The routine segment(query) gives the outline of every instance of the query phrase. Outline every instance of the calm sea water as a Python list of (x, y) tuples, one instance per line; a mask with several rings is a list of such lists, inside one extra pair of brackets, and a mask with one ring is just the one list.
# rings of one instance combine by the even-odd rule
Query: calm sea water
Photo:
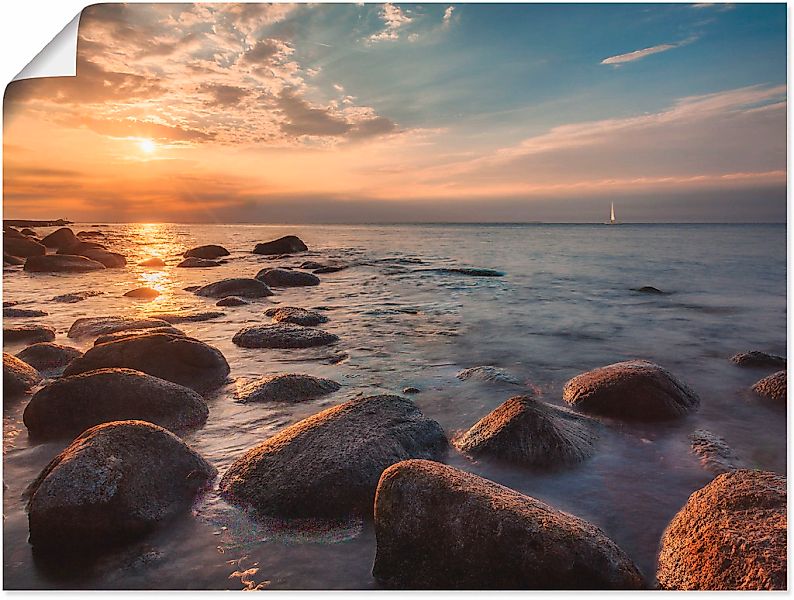
[[(786, 410), (749, 394), (749, 386), (770, 371), (737, 368), (727, 360), (733, 353), (754, 349), (786, 354), (786, 228), (782, 225), (478, 225), (361, 226), (107, 225), (96, 229), (85, 223), (74, 228), (105, 232), (107, 246), (128, 256), (128, 268), (80, 275), (25, 274), (17, 268), (3, 271), (3, 298), (48, 311), (50, 316), (35, 320), (57, 328), (57, 342), (80, 345), (65, 335), (75, 318), (111, 314), (141, 315), (172, 310), (215, 310), (214, 302), (183, 291), (184, 287), (234, 276), (251, 276), (266, 265), (297, 266), (302, 260), (334, 258), (355, 264), (351, 269), (322, 276), (321, 286), (278, 291), (276, 297), (225, 310), (225, 318), (178, 326), (191, 335), (221, 349), (231, 366), (231, 383), (209, 398), (210, 416), (205, 426), (183, 438), (223, 472), (245, 450), (300, 419), (359, 394), (398, 393), (408, 385), (421, 389), (414, 401), (453, 437), (511, 396), (532, 387), (547, 401), (561, 405), (561, 386), (578, 372), (625, 359), (642, 358), (658, 362), (687, 382), (702, 396), (700, 412), (663, 426), (609, 423), (597, 456), (575, 468), (549, 473), (470, 459), (451, 450), (445, 461), (536, 497), (597, 524), (629, 554), (652, 581), (658, 542), (666, 524), (691, 493), (712, 479), (689, 451), (689, 434), (702, 427), (724, 437), (749, 466), (786, 472)], [(263, 584), (267, 588), (377, 588), (370, 574), (376, 546), (372, 523), (353, 520), (345, 523), (257, 521), (221, 500), (214, 489), (197, 500), (193, 512), (145, 539), (91, 560), (36, 557), (27, 543), (27, 520), (21, 495), (25, 487), (67, 442), (32, 445), (21, 420), (25, 400), (4, 405), (4, 583), (7, 588), (148, 588), (239, 589)], [(258, 350), (237, 348), (230, 339), (244, 325), (269, 321), (262, 311), (275, 303), (329, 309), (326, 329), (340, 335), (341, 343), (329, 350)], [(296, 406), (240, 405), (231, 400), (236, 381), (277, 372), (300, 372), (336, 379), (344, 388), (330, 397)], [(221, 243), (233, 253), (226, 265), (209, 269), (174, 269), (184, 249), (203, 243)], [(297, 233), (312, 248), (308, 254), (279, 262), (249, 253), (255, 243)], [(457, 371), (476, 365), (499, 365), (526, 383), (525, 387), (457, 380)], [(502, 279), (443, 274), (427, 270), (443, 266), (477, 266), (505, 271)], [(74, 304), (51, 303), (52, 296), (82, 290), (101, 290), (105, 294)], [(141, 285), (155, 286), (164, 293), (151, 303), (128, 299), (122, 293)], [(135, 266), (149, 256), (162, 256), (170, 264), (161, 270)], [(647, 284), (669, 292), (667, 296), (649, 296), (630, 291)], [(30, 320), (6, 319), (6, 325)]]

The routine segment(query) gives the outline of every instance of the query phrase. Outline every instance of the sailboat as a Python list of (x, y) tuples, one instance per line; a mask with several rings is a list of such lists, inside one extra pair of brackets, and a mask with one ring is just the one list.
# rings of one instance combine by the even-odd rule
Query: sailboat
[(611, 205), (610, 220), (604, 224), (612, 225), (615, 225), (619, 223), (616, 219), (615, 217), (614, 202), (612, 202)]

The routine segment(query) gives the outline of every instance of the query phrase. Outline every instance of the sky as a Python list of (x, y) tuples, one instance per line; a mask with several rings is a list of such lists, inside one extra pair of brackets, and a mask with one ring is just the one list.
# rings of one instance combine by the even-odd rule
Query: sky
[(67, 218), (75, 221), (325, 223), (380, 222), (601, 222), (614, 201), (618, 220), (640, 222), (781, 222), (786, 220), (786, 4), (389, 4), (104, 4), (85, 8), (80, 21), (76, 77), (23, 80), (8, 85), (4, 99), (4, 218)]

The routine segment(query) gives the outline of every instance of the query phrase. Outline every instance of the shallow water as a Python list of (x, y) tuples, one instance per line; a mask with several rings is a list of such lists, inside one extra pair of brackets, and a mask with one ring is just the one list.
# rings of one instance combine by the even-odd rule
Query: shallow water
[[(205, 427), (182, 437), (223, 472), (240, 453), (293, 422), (354, 396), (418, 387), (414, 401), (453, 438), (509, 397), (531, 388), (558, 405), (565, 380), (582, 371), (624, 359), (645, 358), (666, 366), (698, 392), (703, 403), (698, 413), (674, 423), (650, 425), (607, 422), (596, 457), (575, 468), (546, 473), (468, 458), (451, 449), (445, 462), (497, 481), (597, 524), (653, 579), (658, 541), (665, 526), (691, 493), (712, 479), (689, 451), (689, 434), (701, 427), (723, 436), (749, 466), (786, 473), (786, 409), (749, 394), (749, 386), (771, 370), (735, 368), (727, 359), (736, 352), (756, 349), (786, 355), (786, 229), (784, 225), (477, 225), (361, 226), (111, 225), (95, 228), (84, 224), (72, 228), (105, 232), (107, 246), (128, 256), (128, 268), (85, 274), (27, 274), (16, 268), (5, 270), (3, 299), (51, 313), (40, 319), (5, 319), (5, 325), (35, 321), (57, 328), (56, 342), (86, 347), (91, 344), (66, 338), (67, 329), (78, 317), (118, 314), (141, 315), (174, 310), (224, 310), (226, 317), (176, 326), (221, 350), (232, 367), (230, 384), (209, 398), (210, 415)], [(221, 500), (213, 488), (197, 500), (192, 513), (140, 542), (105, 553), (101, 559), (34, 556), (28, 543), (22, 492), (45, 464), (69, 442), (32, 445), (20, 419), (26, 400), (11, 400), (4, 404), (4, 584), (6, 588), (159, 588), (163, 589), (324, 588), (377, 588), (370, 574), (376, 546), (371, 521), (342, 523), (257, 521)], [(252, 276), (263, 266), (296, 266), (304, 260), (330, 258), (355, 264), (347, 270), (321, 276), (320, 287), (288, 289), (246, 306), (216, 309), (214, 299), (196, 297), (181, 288), (233, 276)], [(330, 321), (322, 327), (341, 336), (336, 347), (307, 350), (262, 350), (237, 348), (230, 339), (243, 325), (268, 322), (262, 311), (275, 304), (326, 308)], [(334, 395), (300, 405), (236, 404), (232, 399), (236, 381), (276, 372), (302, 372), (335, 379), (344, 386)], [(185, 248), (215, 242), (233, 251), (226, 265), (207, 269), (174, 269)], [(255, 243), (294, 233), (307, 242), (312, 251), (283, 261), (249, 254)], [(457, 380), (458, 370), (479, 365), (502, 366), (526, 384), (520, 386)], [(483, 278), (428, 270), (451, 266), (476, 266), (504, 271), (504, 278)], [(53, 303), (52, 296), (82, 290), (101, 290), (106, 293), (74, 304)], [(150, 303), (123, 297), (124, 292), (142, 285), (157, 287), (163, 294)], [(149, 256), (161, 256), (170, 264), (161, 270), (135, 266)], [(630, 291), (648, 284), (670, 293), (658, 297)]]

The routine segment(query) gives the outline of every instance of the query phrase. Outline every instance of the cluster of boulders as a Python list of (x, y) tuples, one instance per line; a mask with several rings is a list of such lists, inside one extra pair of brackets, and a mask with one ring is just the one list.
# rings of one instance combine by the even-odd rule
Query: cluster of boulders
[(80, 232), (76, 234), (68, 227), (62, 227), (39, 239), (33, 230), (29, 229), (18, 230), (11, 226), (4, 224), (3, 246), (4, 256), (4, 264), (13, 265), (22, 264), (25, 271), (34, 272), (83, 272), (122, 267), (126, 266), (126, 259), (123, 255), (110, 251), (102, 244), (89, 239), (97, 237), (97, 232)]

